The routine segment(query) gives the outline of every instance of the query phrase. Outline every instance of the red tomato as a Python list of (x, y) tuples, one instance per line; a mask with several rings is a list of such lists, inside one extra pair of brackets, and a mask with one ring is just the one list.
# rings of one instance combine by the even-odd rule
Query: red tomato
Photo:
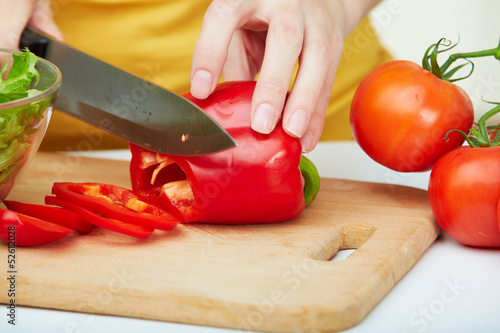
[(431, 206), (435, 219), (442, 229), (451, 237), (461, 243), (472, 246), (483, 247), (500, 247), (500, 230), (498, 220), (498, 207), (500, 196), (500, 147), (472, 148), (465, 146), (449, 152), (437, 161), (432, 170), (429, 183), (428, 193)]
[(17, 246), (35, 246), (47, 244), (58, 240), (72, 233), (75, 230), (56, 224), (4, 209), (0, 209), (0, 239), (6, 243), (13, 242)]
[(393, 170), (404, 172), (412, 172), (429, 170), (438, 158), (447, 152), (462, 145), (464, 138), (457, 133), (449, 133), (447, 142), (442, 142), (446, 132), (452, 129), (467, 131), (472, 127), (474, 116), (473, 106), (469, 97), (460, 87), (439, 78), (413, 62), (405, 61), (393, 61), (382, 65), (369, 74), (359, 86), (352, 101), (350, 119), (352, 132), (360, 147), (375, 161)]

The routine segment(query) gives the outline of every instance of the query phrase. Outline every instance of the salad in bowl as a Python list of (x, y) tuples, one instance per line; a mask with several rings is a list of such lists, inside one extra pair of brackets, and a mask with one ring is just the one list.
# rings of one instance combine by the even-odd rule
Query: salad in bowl
[(36, 153), (45, 134), (57, 97), (61, 83), (61, 74), (58, 68), (50, 62), (38, 57), (26, 49), (21, 52), (17, 52), (0, 48), (0, 202), (5, 199), (21, 176), (23, 171)]

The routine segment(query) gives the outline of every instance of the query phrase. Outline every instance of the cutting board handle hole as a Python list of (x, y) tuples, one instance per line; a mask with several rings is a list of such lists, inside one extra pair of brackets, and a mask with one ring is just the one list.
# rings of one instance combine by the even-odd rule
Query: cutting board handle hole
[(363, 223), (347, 223), (338, 228), (334, 228), (330, 234), (329, 232), (329, 238), (325, 240), (325, 244), (324, 249), (329, 249), (323, 252), (324, 255), (323, 260), (332, 261), (341, 261), (347, 259), (366, 242), (368, 241), (376, 229), (374, 226)]
[(333, 257), (328, 260), (330, 261), (341, 261), (346, 259), (353, 253), (358, 249), (342, 249), (338, 251), (337, 251)]

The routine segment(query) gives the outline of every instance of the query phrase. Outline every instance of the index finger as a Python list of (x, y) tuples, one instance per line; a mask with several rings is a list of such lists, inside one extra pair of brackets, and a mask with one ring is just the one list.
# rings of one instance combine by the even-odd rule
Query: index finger
[(234, 33), (238, 28), (244, 12), (244, 5), (247, 1), (228, 1), (214, 0), (210, 5), (207, 10), (204, 17), (201, 31), (195, 46), (192, 63), (191, 74), (191, 93), (194, 97), (204, 99), (215, 89), (222, 72), (231, 40)]

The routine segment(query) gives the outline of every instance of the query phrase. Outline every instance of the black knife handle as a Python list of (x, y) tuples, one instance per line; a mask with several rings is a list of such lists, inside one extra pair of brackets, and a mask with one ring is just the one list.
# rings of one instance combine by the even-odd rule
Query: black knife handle
[(49, 42), (50, 38), (39, 30), (29, 26), (27, 26), (23, 32), (20, 39), (20, 49), (22, 50), (27, 47), (30, 51), (41, 58), (45, 58), (47, 50), (47, 46)]

